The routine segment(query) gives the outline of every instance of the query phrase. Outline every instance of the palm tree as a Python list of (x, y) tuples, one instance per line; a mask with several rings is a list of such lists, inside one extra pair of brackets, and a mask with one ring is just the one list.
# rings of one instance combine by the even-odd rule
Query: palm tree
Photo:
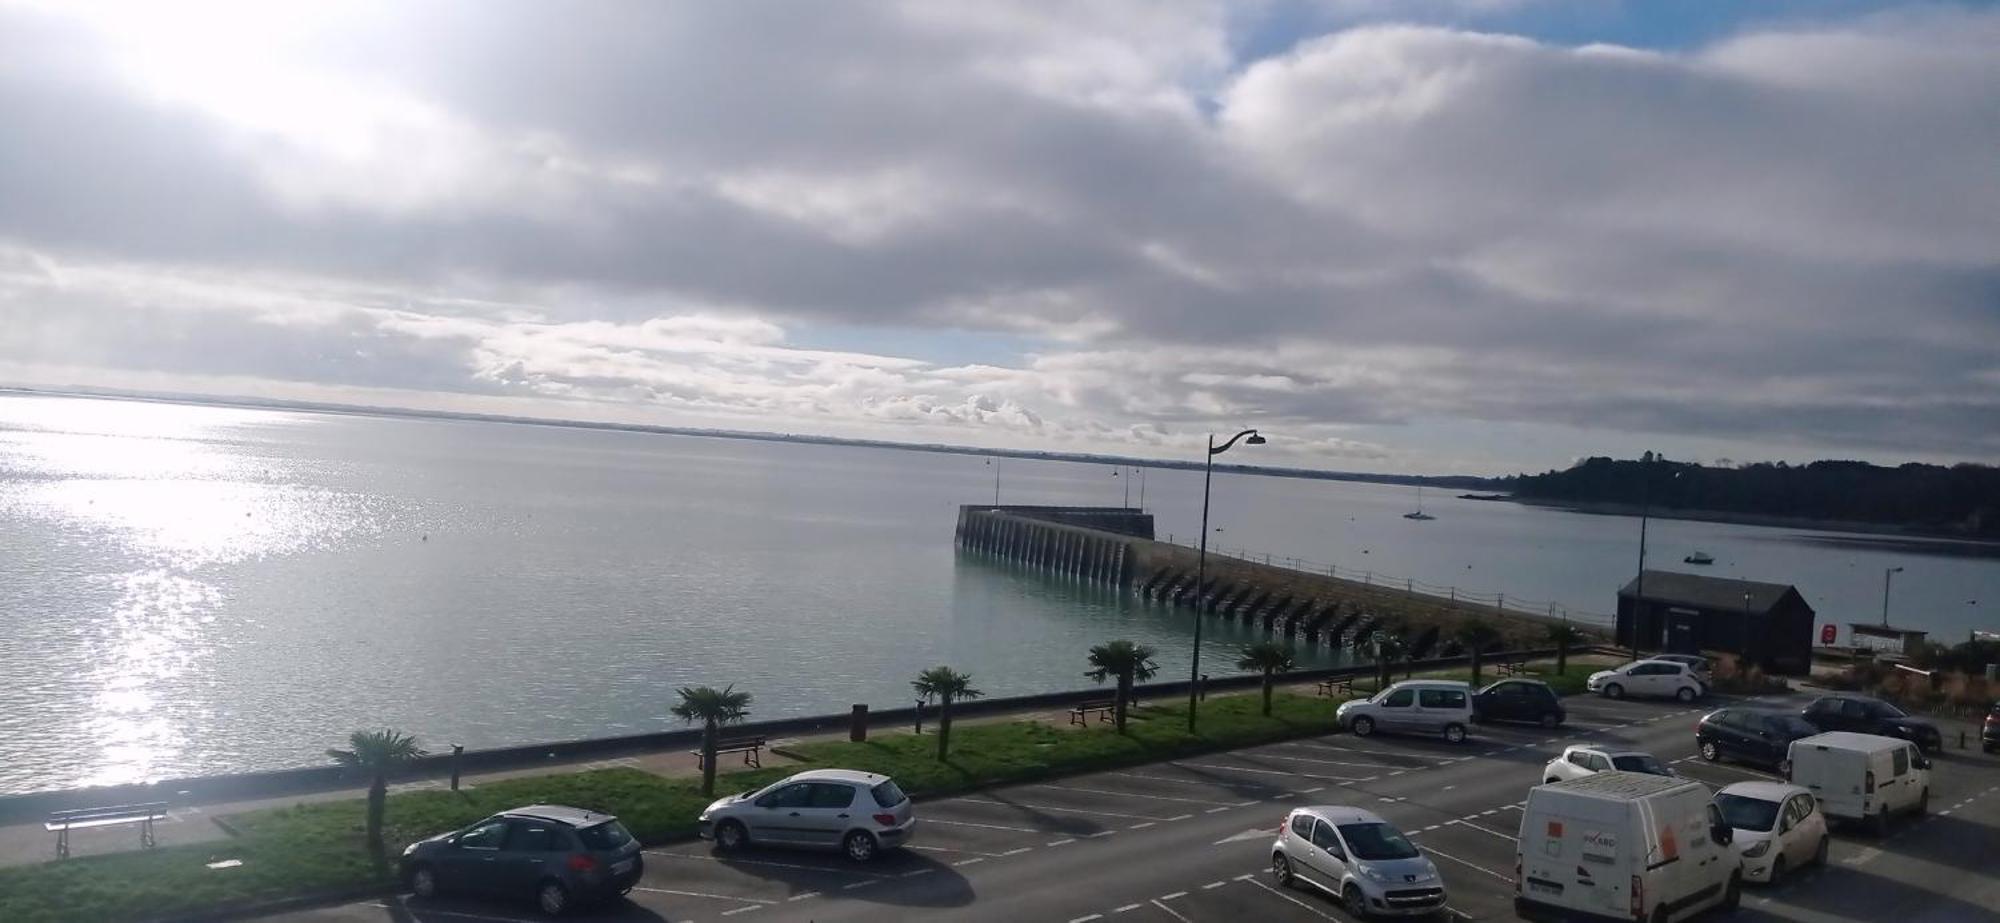
[(1268, 640), (1244, 645), (1240, 652), (1241, 656), (1237, 663), (1238, 669), (1261, 672), (1262, 714), (1267, 717), (1271, 715), (1273, 682), (1274, 674), (1287, 673), (1296, 668), (1294, 653), (1290, 646)]
[(1481, 681), (1483, 654), (1485, 649), (1493, 645), (1500, 637), (1499, 632), (1483, 621), (1475, 617), (1467, 620), (1458, 627), (1453, 636), (1467, 649), (1470, 660), (1472, 682), (1476, 687)]
[(1581, 640), (1581, 633), (1566, 622), (1547, 626), (1546, 636), (1557, 648), (1557, 675), (1566, 675), (1566, 659), (1570, 646)]
[(1116, 730), (1121, 734), (1125, 732), (1127, 711), (1133, 682), (1150, 679), (1156, 674), (1157, 667), (1153, 660), (1156, 652), (1152, 647), (1123, 640), (1118, 640), (1090, 648), (1088, 662), (1095, 668), (1084, 675), (1098, 682), (1103, 682), (1107, 677), (1115, 676), (1118, 682), (1114, 713)]
[(360, 770), (369, 774), (370, 782), (367, 795), (366, 836), (369, 849), (379, 852), (382, 848), (382, 832), (386, 803), (387, 777), (390, 772), (427, 754), (417, 746), (415, 738), (390, 729), (373, 731), (355, 731), (349, 737), (349, 750), (330, 749), (325, 752), (327, 756), (342, 766)]
[(1377, 668), (1377, 691), (1387, 688), (1392, 680), (1392, 667), (1396, 658), (1402, 654), (1404, 646), (1402, 638), (1398, 635), (1387, 631), (1379, 631), (1357, 638), (1355, 645), (1358, 654), (1375, 657)]
[(980, 698), (984, 693), (970, 685), (970, 676), (945, 665), (923, 670), (911, 684), (917, 694), (927, 699), (936, 695), (940, 704), (938, 727), (938, 745), (937, 760), (944, 761), (946, 757), (951, 726), (951, 705), (954, 700)]
[(691, 723), (699, 721), (703, 724), (702, 755), (704, 796), (713, 797), (714, 790), (719, 729), (721, 725), (743, 720), (748, 714), (747, 708), (753, 697), (749, 692), (735, 692), (732, 684), (719, 691), (709, 686), (683, 687), (677, 691), (681, 701), (670, 709), (673, 715)]

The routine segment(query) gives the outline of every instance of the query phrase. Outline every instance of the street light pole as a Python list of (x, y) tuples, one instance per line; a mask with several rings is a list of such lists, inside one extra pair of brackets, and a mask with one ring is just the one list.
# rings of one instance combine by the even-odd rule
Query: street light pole
[(1210, 491), (1214, 456), (1227, 451), (1240, 439), (1248, 438), (1246, 444), (1253, 445), (1263, 444), (1267, 441), (1253, 429), (1247, 429), (1236, 434), (1219, 447), (1215, 445), (1213, 433), (1209, 434), (1205, 462), (1201, 533), (1198, 549), (1197, 578), (1194, 589), (1196, 614), (1193, 651), (1191, 661), (1188, 719), (1188, 731), (1195, 733), (1200, 687), (1200, 660), (1203, 619), (1202, 594), (1205, 584), (1205, 562), (1207, 537), (1209, 530)]
[(986, 463), (994, 469), (994, 504), (996, 507), (1000, 505), (1000, 463), (998, 457), (989, 457)]
[(1885, 627), (1889, 626), (1888, 613), (1891, 581), (1893, 574), (1905, 570), (1902, 566), (1885, 569), (1884, 580), (1884, 586), (1881, 625)]

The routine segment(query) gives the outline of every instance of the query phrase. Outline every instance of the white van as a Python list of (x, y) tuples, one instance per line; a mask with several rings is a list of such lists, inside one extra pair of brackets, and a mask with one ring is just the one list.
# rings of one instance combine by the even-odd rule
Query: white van
[(1920, 816), (1928, 810), (1929, 762), (1913, 742), (1898, 738), (1839, 731), (1818, 734), (1793, 741), (1789, 749), (1790, 769), (1788, 780), (1813, 792), (1825, 814), (1831, 818), (1868, 822), (1878, 834), (1887, 832), (1890, 814), (1907, 813)]
[(1522, 919), (1554, 921), (1638, 921), (1664, 923), (1689, 919), (1708, 908), (1735, 909), (1741, 896), (1741, 859), (1731, 847), (1734, 832), (1723, 820), (1708, 788), (1692, 780), (1620, 771), (1609, 771), (1531, 788), (1519, 833), (1515, 875), (1515, 912)]

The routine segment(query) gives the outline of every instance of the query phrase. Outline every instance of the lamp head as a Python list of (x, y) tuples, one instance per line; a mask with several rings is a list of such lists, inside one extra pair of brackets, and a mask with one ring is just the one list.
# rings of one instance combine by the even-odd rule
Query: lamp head
[(1251, 445), (1259, 445), (1266, 444), (1267, 440), (1258, 433), (1252, 432), (1246, 440), (1246, 444)]

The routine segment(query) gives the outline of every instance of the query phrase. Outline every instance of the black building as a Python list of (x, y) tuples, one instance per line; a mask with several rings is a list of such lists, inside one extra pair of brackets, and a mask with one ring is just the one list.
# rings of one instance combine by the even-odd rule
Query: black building
[[(1738, 655), (1745, 665), (1755, 664), (1768, 673), (1804, 676), (1809, 670), (1816, 614), (1794, 586), (1649, 570), (1619, 590), (1616, 633), (1620, 646), (1674, 653), (1726, 652)], [(1643, 581), (1644, 595), (1638, 593)]]

